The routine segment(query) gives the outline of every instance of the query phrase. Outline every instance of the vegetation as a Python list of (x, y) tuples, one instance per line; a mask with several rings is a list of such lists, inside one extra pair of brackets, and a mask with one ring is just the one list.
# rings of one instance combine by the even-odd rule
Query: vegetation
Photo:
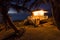
[(3, 0), (5, 1), (1, 0), (0, 1), (0, 9), (1, 13), (3, 16), (4, 24), (5, 22), (6, 26), (8, 25), (15, 30), (16, 34), (18, 32), (19, 33), (18, 29), (16, 27), (10, 19), (8, 13), (9, 8), (11, 7), (15, 8), (19, 13), (19, 10), (26, 10), (30, 13), (33, 11), (31, 9), (34, 5), (36, 8), (37, 4), (40, 5), (41, 3), (45, 3), (47, 5), (48, 2), (50, 2), (52, 7), (52, 14), (56, 25), (57, 23), (58, 27), (56, 28), (60, 29), (59, 25), (60, 27), (60, 17), (59, 19), (60, 15), (60, 10), (59, 12), (60, 8), (60, 0), (36, 0), (31, 4), (29, 8), (25, 7), (25, 4), (31, 0), (25, 0), (23, 1), (23, 5), (22, 6), (18, 6), (20, 0), (17, 0), (16, 5), (11, 4), (11, 3), (9, 2), (13, 0)]

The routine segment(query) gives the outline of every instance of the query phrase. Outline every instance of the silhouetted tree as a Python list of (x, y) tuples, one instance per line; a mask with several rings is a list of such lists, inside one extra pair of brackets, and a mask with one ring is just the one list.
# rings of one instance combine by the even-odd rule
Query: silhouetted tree
[(57, 25), (57, 27), (60, 31), (60, 0), (49, 0), (50, 3), (52, 7), (51, 9), (53, 18), (55, 25)]
[[(23, 35), (24, 32), (24, 29), (22, 29), (19, 31), (13, 23), (10, 18), (8, 14), (8, 10), (9, 10), (9, 5), (11, 5), (9, 4), (10, 3), (10, 0), (4, 0), (4, 1), (3, 0), (0, 0), (0, 9), (1, 9), (1, 13), (3, 15), (3, 19), (5, 24), (7, 24), (6, 27), (7, 27), (7, 25), (9, 25), (11, 28), (14, 29), (15, 32), (17, 33), (18, 36), (20, 35), (20, 36)], [(23, 30), (22, 32), (21, 30)], [(7, 23), (8, 23), (8, 24)]]

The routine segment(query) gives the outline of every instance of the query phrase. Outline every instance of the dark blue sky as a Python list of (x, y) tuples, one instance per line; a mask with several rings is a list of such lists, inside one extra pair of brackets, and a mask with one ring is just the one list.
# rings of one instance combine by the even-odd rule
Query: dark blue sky
[[(8, 12), (10, 15), (11, 17), (12, 15), (12, 20), (21, 20), (26, 19), (29, 14), (27, 12), (21, 11), (18, 13), (15, 9), (11, 8), (10, 9)], [(42, 3), (43, 4), (39, 5), (35, 8), (34, 6), (31, 10), (35, 10), (36, 8), (40, 9), (48, 10), (48, 14), (50, 17), (51, 13), (51, 7), (49, 3), (47, 5)], [(29, 6), (35, 1), (33, 0), (29, 1), (31, 2), (26, 3), (26, 7), (29, 8)], [(16, 0), (15, 2), (10, 2), (15, 5), (16, 4)], [(21, 6), (23, 4), (20, 2), (19, 6)], [(21, 1), (22, 0), (20, 0), (20, 1)]]

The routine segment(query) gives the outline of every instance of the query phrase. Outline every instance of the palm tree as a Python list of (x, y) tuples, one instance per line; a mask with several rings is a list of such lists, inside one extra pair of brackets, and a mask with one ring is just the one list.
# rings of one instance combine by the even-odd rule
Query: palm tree
[[(1, 7), (0, 10), (1, 10), (1, 13), (3, 15), (3, 19), (5, 24), (7, 24), (6, 27), (7, 28), (7, 25), (9, 25), (16, 33), (19, 36), (19, 35), (22, 36), (25, 31), (24, 31), (24, 29), (21, 29), (20, 31), (16, 27), (11, 20), (8, 14), (9, 6), (11, 5), (9, 3), (10, 3), (10, 0), (5, 0), (3, 1), (3, 0), (0, 0), (0, 6)], [(5, 4), (4, 4), (5, 3)], [(7, 23), (8, 23), (8, 24)], [(21, 30), (22, 30), (22, 31)], [(21, 31), (21, 32), (20, 31)]]
[(59, 12), (60, 8), (60, 0), (49, 0), (50, 3), (52, 7), (51, 10), (52, 10), (52, 14), (55, 25), (57, 25), (57, 27), (60, 31), (60, 17), (59, 19), (60, 15), (60, 10)]

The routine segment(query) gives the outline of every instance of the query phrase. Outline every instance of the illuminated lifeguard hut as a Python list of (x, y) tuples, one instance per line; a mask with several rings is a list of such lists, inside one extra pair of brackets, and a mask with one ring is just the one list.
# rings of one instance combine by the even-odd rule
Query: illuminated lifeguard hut
[(41, 20), (43, 20), (48, 19), (48, 15), (45, 16), (45, 13), (48, 13), (48, 11), (40, 10), (36, 11), (31, 12), (33, 13), (33, 14), (31, 18), (33, 20), (35, 20), (36, 25), (39, 25)]
[(48, 13), (48, 11), (40, 10), (36, 11), (33, 11), (31, 16), (28, 16), (27, 21), (29, 21), (31, 24), (31, 22), (36, 25), (39, 25), (41, 20), (43, 20), (48, 19), (48, 15), (45, 16), (45, 13)]
[(45, 20), (43, 19), (48, 19), (48, 15), (45, 16), (44, 14), (49, 12), (48, 11), (40, 10), (36, 11), (31, 12), (33, 13), (33, 18), (36, 19)]

